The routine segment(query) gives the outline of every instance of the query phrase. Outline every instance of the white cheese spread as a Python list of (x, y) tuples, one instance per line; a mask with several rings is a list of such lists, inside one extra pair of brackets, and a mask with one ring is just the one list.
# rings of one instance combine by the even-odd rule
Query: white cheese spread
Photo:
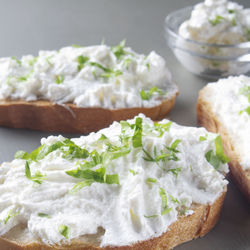
[(243, 75), (238, 77), (230, 77), (225, 79), (221, 79), (216, 83), (210, 83), (207, 87), (207, 101), (211, 104), (212, 110), (218, 119), (225, 127), (233, 143), (235, 150), (239, 155), (240, 165), (245, 169), (250, 169), (250, 77), (244, 76)]
[(218, 135), (208, 132), (203, 128), (183, 127), (165, 120), (155, 123), (142, 114), (127, 122), (114, 122), (110, 127), (80, 138), (68, 140), (61, 136), (51, 136), (41, 140), (42, 147), (30, 154), (23, 152), (17, 152), (15, 161), (3, 163), (0, 168), (0, 235), (3, 235), (20, 223), (27, 224), (27, 229), (32, 238), (40, 240), (46, 244), (62, 244), (86, 234), (95, 234), (101, 226), (105, 231), (101, 239), (100, 246), (122, 246), (149, 239), (161, 235), (180, 216), (192, 214), (192, 203), (211, 204), (219, 197), (227, 184), (223, 174), (228, 172), (228, 166), (219, 160), (217, 166), (212, 166), (209, 162), (209, 155), (222, 160), (224, 156), (216, 151), (216, 147), (220, 147)]
[(250, 9), (245, 9), (237, 3), (225, 0), (205, 0), (205, 1), (194, 6), (190, 19), (186, 21), (180, 26), (179, 30), (179, 34), (183, 37), (187, 39), (194, 40), (200, 42), (214, 44), (236, 44), (244, 42), (250, 41)]
[(151, 52), (148, 56), (138, 54), (129, 48), (125, 47), (125, 43), (121, 42), (118, 46), (110, 47), (103, 45), (87, 47), (72, 46), (63, 48), (58, 51), (40, 51), (37, 57), (31, 55), (23, 56), (20, 60), (14, 57), (0, 58), (0, 99), (22, 99), (28, 101), (34, 101), (40, 99), (48, 100), (54, 103), (73, 103), (80, 107), (100, 107), (112, 109), (116, 108), (137, 107), (150, 107), (158, 105), (164, 100), (170, 98), (176, 94), (177, 88), (171, 81), (171, 76), (166, 66), (165, 60), (155, 52)]

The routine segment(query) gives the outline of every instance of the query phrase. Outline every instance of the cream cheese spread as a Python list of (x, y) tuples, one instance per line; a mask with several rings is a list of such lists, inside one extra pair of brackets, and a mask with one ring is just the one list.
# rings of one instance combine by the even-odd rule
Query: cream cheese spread
[[(69, 140), (61, 136), (50, 136), (41, 140), (42, 146), (30, 154), (23, 152), (17, 152), (15, 161), (3, 163), (0, 168), (0, 235), (4, 235), (14, 227), (22, 223), (27, 225), (27, 230), (33, 239), (40, 240), (46, 244), (56, 244), (69, 243), (73, 239), (88, 234), (95, 234), (101, 226), (105, 231), (101, 239), (100, 246), (122, 246), (156, 237), (165, 232), (169, 226), (181, 216), (192, 214), (193, 210), (192, 204), (211, 204), (222, 194), (227, 183), (223, 175), (229, 170), (226, 161), (226, 157), (221, 149), (221, 141), (219, 136), (208, 132), (203, 128), (182, 127), (167, 120), (155, 123), (141, 114), (132, 120), (113, 123), (110, 127), (89, 135)], [(209, 160), (212, 156), (218, 160), (216, 165), (211, 165)]]
[(216, 83), (211, 83), (207, 86), (208, 94), (206, 98), (211, 105), (213, 112), (226, 129), (233, 143), (235, 150), (239, 156), (240, 164), (244, 169), (250, 169), (250, 102), (250, 77), (244, 76), (242, 75), (238, 77), (230, 77), (225, 79), (221, 79)]
[(194, 40), (200, 42), (214, 44), (236, 44), (244, 42), (250, 41), (250, 9), (245, 9), (237, 3), (225, 0), (205, 0), (205, 1), (194, 6), (190, 19), (186, 21), (180, 26), (179, 30), (179, 34), (183, 37), (187, 39)]
[(63, 48), (57, 51), (40, 51), (37, 57), (31, 55), (23, 56), (20, 60), (14, 57), (0, 58), (0, 99), (22, 99), (28, 101), (34, 101), (40, 99), (48, 100), (54, 103), (73, 103), (80, 107), (100, 107), (112, 109), (116, 108), (137, 107), (151, 107), (161, 104), (162, 101), (172, 97), (177, 94), (177, 88), (171, 81), (171, 76), (166, 66), (165, 60), (153, 51), (147, 56), (135, 53), (132, 49), (125, 47), (125, 43), (123, 42), (113, 48), (106, 45), (92, 46), (88, 47), (72, 46)]

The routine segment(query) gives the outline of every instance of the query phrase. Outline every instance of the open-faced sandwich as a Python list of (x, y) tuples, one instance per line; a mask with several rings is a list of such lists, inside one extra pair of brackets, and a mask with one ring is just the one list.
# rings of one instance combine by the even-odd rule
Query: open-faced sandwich
[(226, 163), (228, 159), (224, 153), (220, 136), (208, 132), (203, 128), (182, 127), (165, 119), (157, 123), (141, 114), (131, 120), (118, 122), (114, 122), (110, 127), (80, 138), (70, 139), (60, 136), (51, 136), (41, 140), (41, 146), (30, 153), (22, 151), (17, 152), (13, 161), (2, 163), (0, 170), (0, 240), (1, 250), (10, 249), (118, 249), (170, 249), (182, 243), (206, 235), (216, 223), (225, 197), (227, 182), (223, 175), (229, 171)]
[(198, 122), (210, 131), (218, 133), (221, 135), (224, 145), (226, 153), (231, 159), (230, 166), (230, 171), (233, 178), (241, 190), (250, 202), (250, 78), (244, 75), (237, 77), (230, 77), (226, 79), (222, 79), (215, 83), (209, 84), (200, 91), (197, 106)]
[(125, 43), (121, 42), (118, 46), (110, 47), (104, 45), (85, 47), (76, 46), (66, 47), (56, 51), (40, 51), (37, 57), (31, 55), (23, 56), (20, 60), (14, 57), (0, 58), (0, 125), (17, 128), (26, 128), (47, 131), (89, 133), (108, 126), (114, 121), (131, 118), (141, 112), (155, 120), (162, 119), (173, 108), (178, 91), (177, 87), (172, 81), (164, 59), (153, 51), (147, 56), (138, 54), (129, 48), (125, 47)]

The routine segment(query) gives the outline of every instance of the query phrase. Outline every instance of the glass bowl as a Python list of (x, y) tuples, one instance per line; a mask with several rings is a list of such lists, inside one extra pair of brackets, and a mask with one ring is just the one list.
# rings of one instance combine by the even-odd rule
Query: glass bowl
[(212, 44), (199, 42), (181, 37), (178, 33), (179, 28), (182, 23), (190, 18), (193, 6), (188, 7), (172, 12), (165, 18), (165, 36), (168, 44), (179, 61), (187, 70), (195, 74), (203, 77), (217, 79), (221, 77), (225, 77), (232, 75), (248, 74), (250, 71), (250, 42), (246, 42), (238, 44), (227, 45), (219, 44)]

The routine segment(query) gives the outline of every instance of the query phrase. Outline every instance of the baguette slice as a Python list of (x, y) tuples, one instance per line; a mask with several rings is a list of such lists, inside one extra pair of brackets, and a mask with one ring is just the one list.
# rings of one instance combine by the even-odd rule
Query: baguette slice
[(107, 127), (114, 121), (126, 120), (142, 113), (155, 120), (159, 120), (166, 116), (173, 107), (179, 90), (172, 80), (164, 59), (153, 51), (147, 56), (136, 53), (130, 48), (125, 46), (125, 40), (116, 46), (112, 47), (104, 45), (89, 46), (85, 47), (77, 46), (69, 46), (56, 51), (39, 51), (37, 58), (31, 55), (23, 56), (20, 60), (14, 57), (0, 58), (0, 126), (4, 126), (16, 128), (25, 128), (53, 132), (82, 133), (88, 133)]
[(209, 131), (217, 133), (221, 135), (223, 141), (223, 145), (226, 153), (231, 160), (229, 164), (231, 174), (234, 180), (238, 187), (244, 194), (250, 202), (250, 169), (244, 170), (240, 164), (240, 157), (239, 153), (234, 146), (234, 144), (225, 126), (214, 113), (212, 107), (213, 103), (210, 100), (211, 94), (210, 90), (208, 86), (206, 86), (200, 91), (197, 103), (197, 119), (199, 124), (204, 127)]
[(44, 100), (28, 102), (23, 100), (0, 100), (0, 126), (16, 128), (24, 128), (52, 132), (77, 133), (89, 133), (107, 127), (115, 121), (126, 120), (132, 118), (142, 112), (153, 120), (162, 120), (170, 112), (174, 105), (178, 92), (168, 99), (163, 101), (160, 105), (149, 108), (144, 108), (140, 107), (136, 108), (111, 109), (99, 108), (84, 108), (78, 107), (74, 104), (69, 103), (61, 105)]
[(62, 250), (66, 249), (81, 250), (110, 250), (114, 249), (125, 250), (151, 250), (164, 249), (166, 250), (171, 249), (185, 242), (192, 240), (196, 238), (205, 236), (215, 225), (219, 218), (226, 194), (226, 189), (217, 200), (213, 204), (209, 205), (193, 204), (191, 208), (195, 211), (192, 215), (184, 216), (180, 216), (177, 221), (172, 224), (167, 231), (160, 236), (128, 246), (114, 247), (105, 247), (103, 248), (99, 247), (99, 240), (104, 232), (101, 228), (97, 235), (86, 236), (79, 239), (71, 241), (71, 245), (49, 246), (37, 241), (30, 239), (24, 231), (25, 225), (16, 227), (3, 237), (0, 237), (0, 242), (1, 250), (47, 250), (58, 249)]
[[(211, 230), (218, 220), (225, 196), (227, 183), (224, 174), (228, 172), (228, 166), (220, 160), (218, 167), (213, 166), (206, 156), (208, 152), (213, 153), (217, 148), (216, 140), (219, 136), (208, 132), (203, 128), (194, 128), (181, 126), (167, 120), (156, 123), (141, 114), (131, 120), (113, 123), (110, 127), (88, 135), (77, 138), (69, 139), (62, 136), (51, 136), (41, 139), (41, 146), (30, 153), (22, 151), (17, 152), (13, 161), (3, 163), (0, 169), (0, 200), (1, 204), (0, 213), (0, 243), (1, 249), (170, 249), (184, 242), (203, 236)], [(207, 140), (200, 140), (204, 135)], [(223, 151), (222, 144), (219, 152)]]

